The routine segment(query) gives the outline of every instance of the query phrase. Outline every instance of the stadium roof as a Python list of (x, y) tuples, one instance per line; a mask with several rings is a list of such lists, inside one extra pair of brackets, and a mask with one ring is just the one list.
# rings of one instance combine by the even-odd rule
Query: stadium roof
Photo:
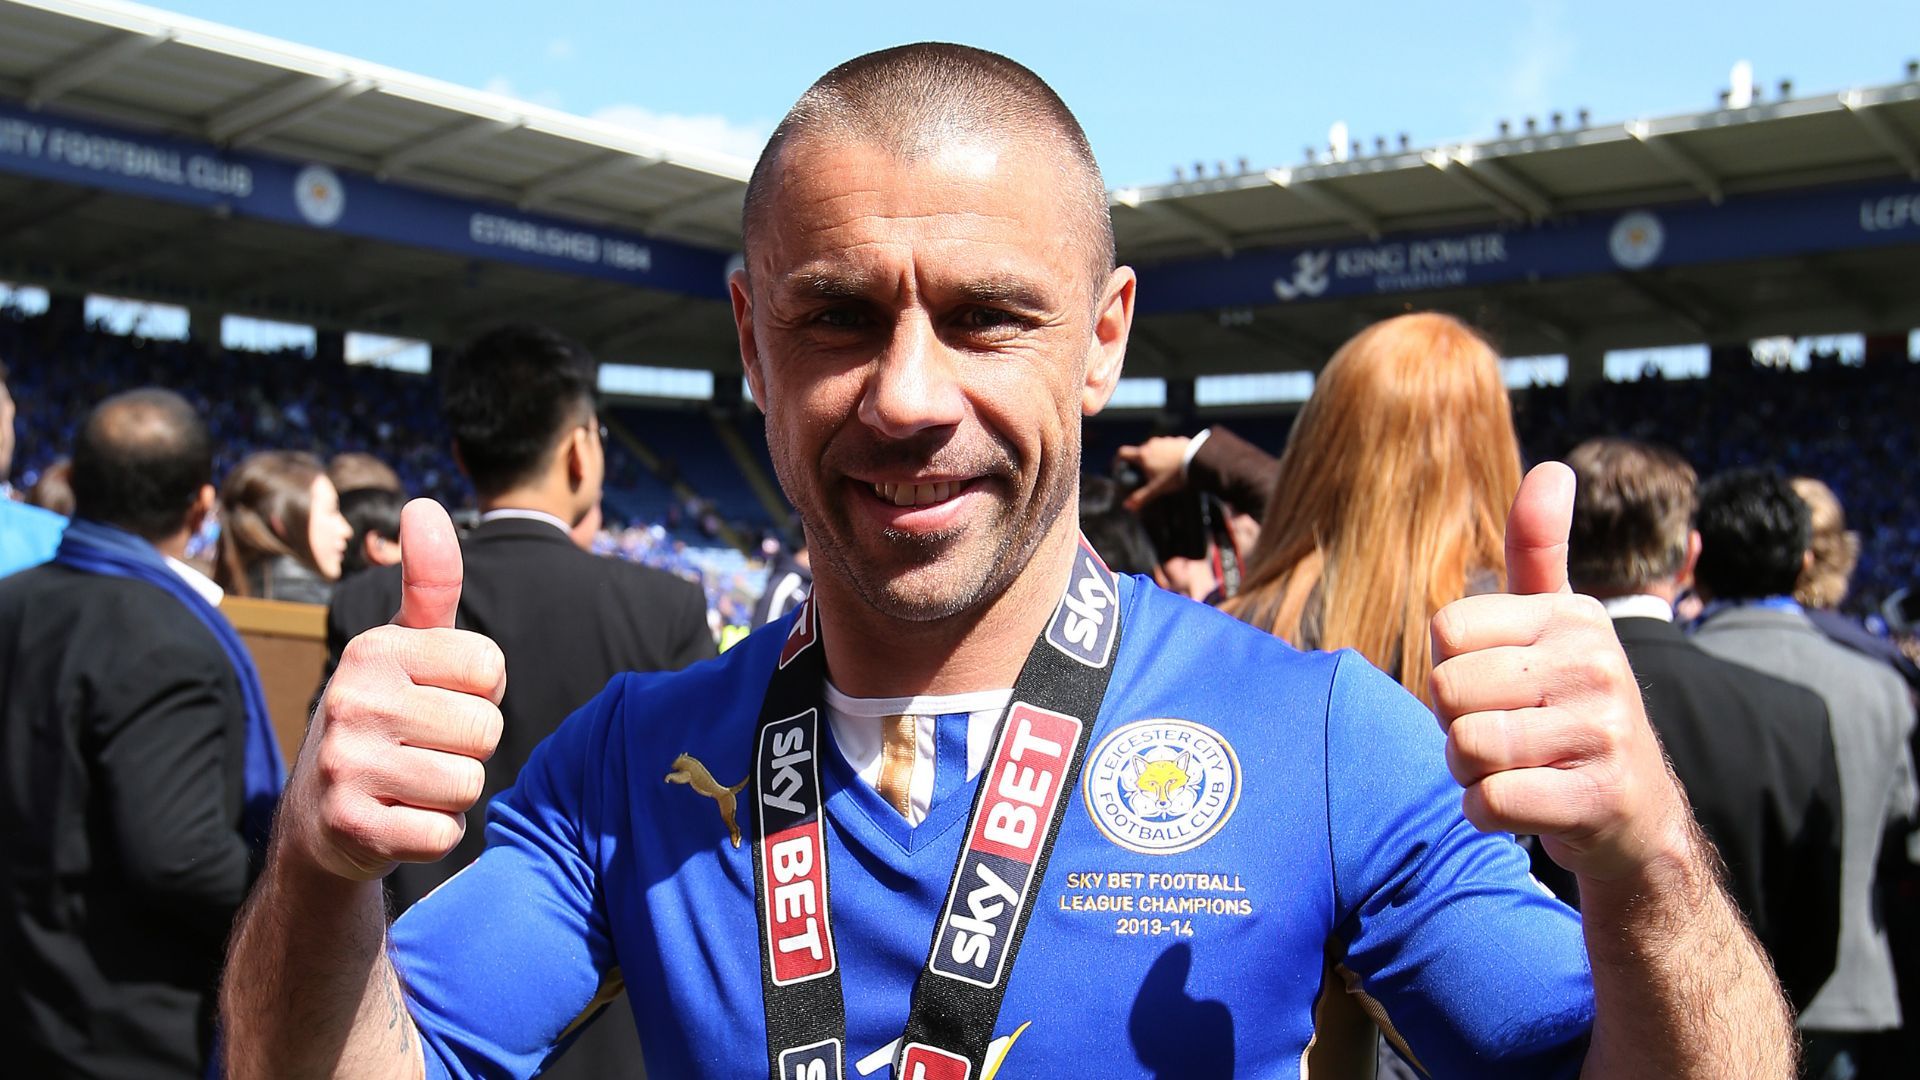
[(339, 166), (440, 190), (721, 247), (735, 244), (740, 198), (751, 162), (652, 138), (634, 130), (182, 16), (108, 0), (8, 0), (0, 5), (0, 96), (215, 143)]
[[(1271, 262), (1435, 237), (1551, 238), (1634, 208), (1715, 210), (1787, 192), (1920, 177), (1920, 80), (1615, 125), (1555, 125), (1483, 142), (1378, 153), (1112, 192), (1121, 255), (1143, 269), (1142, 314), (1129, 367), (1134, 374), (1193, 374), (1318, 366), (1339, 342), (1364, 323), (1408, 307), (1440, 307), (1475, 318), (1515, 354), (1843, 330), (1889, 330), (1920, 324), (1920, 301), (1903, 284), (1920, 278), (1920, 241), (1763, 252), (1634, 269), (1589, 266), (1548, 274), (1431, 282), (1408, 279), (1286, 302)], [(69, 117), (173, 137), (229, 155), (328, 164), (353, 184), (432, 193), (468, 209), (494, 207), (548, 224), (577, 222), (696, 255), (734, 251), (748, 162), (660, 142), (619, 127), (236, 30), (108, 0), (0, 0), (0, 100), (26, 106), (17, 116)], [(0, 277), (448, 342), (499, 318), (540, 318), (584, 339), (609, 359), (728, 370), (737, 363), (724, 294), (697, 258), (678, 287), (587, 272), (554, 259), (407, 241), (404, 229), (330, 230), (204, 200), (189, 206), (58, 174), (0, 170)], [(1179, 305), (1163, 281), (1210, 281), (1251, 275), (1253, 293), (1187, 288)]]

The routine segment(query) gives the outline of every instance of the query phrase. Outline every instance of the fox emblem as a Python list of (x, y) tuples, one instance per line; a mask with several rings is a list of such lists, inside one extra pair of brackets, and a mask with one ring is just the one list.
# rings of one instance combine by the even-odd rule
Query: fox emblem
[(683, 753), (675, 758), (672, 771), (665, 776), (666, 783), (687, 785), (698, 794), (714, 799), (729, 833), (732, 845), (736, 850), (741, 844), (741, 834), (737, 822), (737, 795), (749, 781), (745, 779), (730, 787), (723, 787), (713, 777), (709, 771), (698, 759)]
[(1191, 811), (1197, 800), (1198, 792), (1190, 772), (1191, 754), (1183, 750), (1175, 758), (1150, 760), (1142, 754), (1135, 754), (1122, 772), (1121, 782), (1128, 804), (1137, 817), (1152, 819), (1163, 819), (1182, 816)]

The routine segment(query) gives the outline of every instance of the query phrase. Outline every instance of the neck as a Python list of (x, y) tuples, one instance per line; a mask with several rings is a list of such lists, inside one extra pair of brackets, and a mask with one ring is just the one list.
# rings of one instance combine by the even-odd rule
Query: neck
[(1069, 513), (1062, 516), (1007, 590), (969, 611), (951, 617), (927, 621), (902, 620), (876, 612), (829, 572), (816, 574), (813, 596), (818, 599), (826, 661), (837, 688), (855, 697), (899, 697), (956, 694), (1012, 687), (1034, 642), (1052, 616), (1070, 574), (1072, 553), (1077, 545), (1077, 515)]
[(151, 541), (156, 550), (163, 556), (178, 560), (185, 561), (187, 544), (191, 533), (181, 531), (170, 536)]
[(538, 511), (552, 515), (570, 524), (576, 524), (581, 514), (576, 510), (571, 492), (564, 489), (555, 491), (543, 486), (517, 488), (492, 496), (480, 496), (479, 505), (482, 513), (507, 509)]

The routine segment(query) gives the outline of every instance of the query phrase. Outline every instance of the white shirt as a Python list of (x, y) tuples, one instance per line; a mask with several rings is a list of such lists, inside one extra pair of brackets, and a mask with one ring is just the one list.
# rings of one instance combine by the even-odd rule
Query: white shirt
[(909, 825), (918, 825), (928, 814), (934, 789), (936, 744), (934, 717), (961, 712), (969, 714), (967, 733), (967, 779), (972, 779), (984, 768), (998, 720), (1011, 701), (1012, 689), (982, 691), (955, 695), (878, 698), (853, 698), (828, 684), (825, 692), (827, 717), (841, 753), (865, 784), (877, 790), (883, 763), (883, 718), (910, 714), (916, 718), (916, 753), (909, 782)]
[(163, 556), (168, 566), (196, 592), (211, 605), (218, 607), (224, 598), (224, 590), (216, 583), (190, 565), (171, 556)]
[(572, 526), (559, 517), (542, 511), (518, 508), (501, 508), (488, 511), (480, 515), (479, 520), (481, 524), (496, 520), (509, 519), (520, 519), (546, 522), (566, 534), (571, 535)]
[(1600, 601), (1610, 618), (1649, 618), (1671, 623), (1674, 617), (1671, 603), (1659, 597), (1645, 594), (1638, 594), (1605, 599)]

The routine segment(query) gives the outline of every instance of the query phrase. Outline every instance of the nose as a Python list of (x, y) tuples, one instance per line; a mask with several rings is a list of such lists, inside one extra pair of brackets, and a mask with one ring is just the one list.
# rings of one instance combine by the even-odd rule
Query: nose
[(872, 366), (858, 411), (861, 422), (891, 438), (905, 438), (926, 430), (958, 425), (964, 417), (965, 403), (954, 355), (940, 340), (923, 312), (913, 311), (899, 317), (885, 349)]

